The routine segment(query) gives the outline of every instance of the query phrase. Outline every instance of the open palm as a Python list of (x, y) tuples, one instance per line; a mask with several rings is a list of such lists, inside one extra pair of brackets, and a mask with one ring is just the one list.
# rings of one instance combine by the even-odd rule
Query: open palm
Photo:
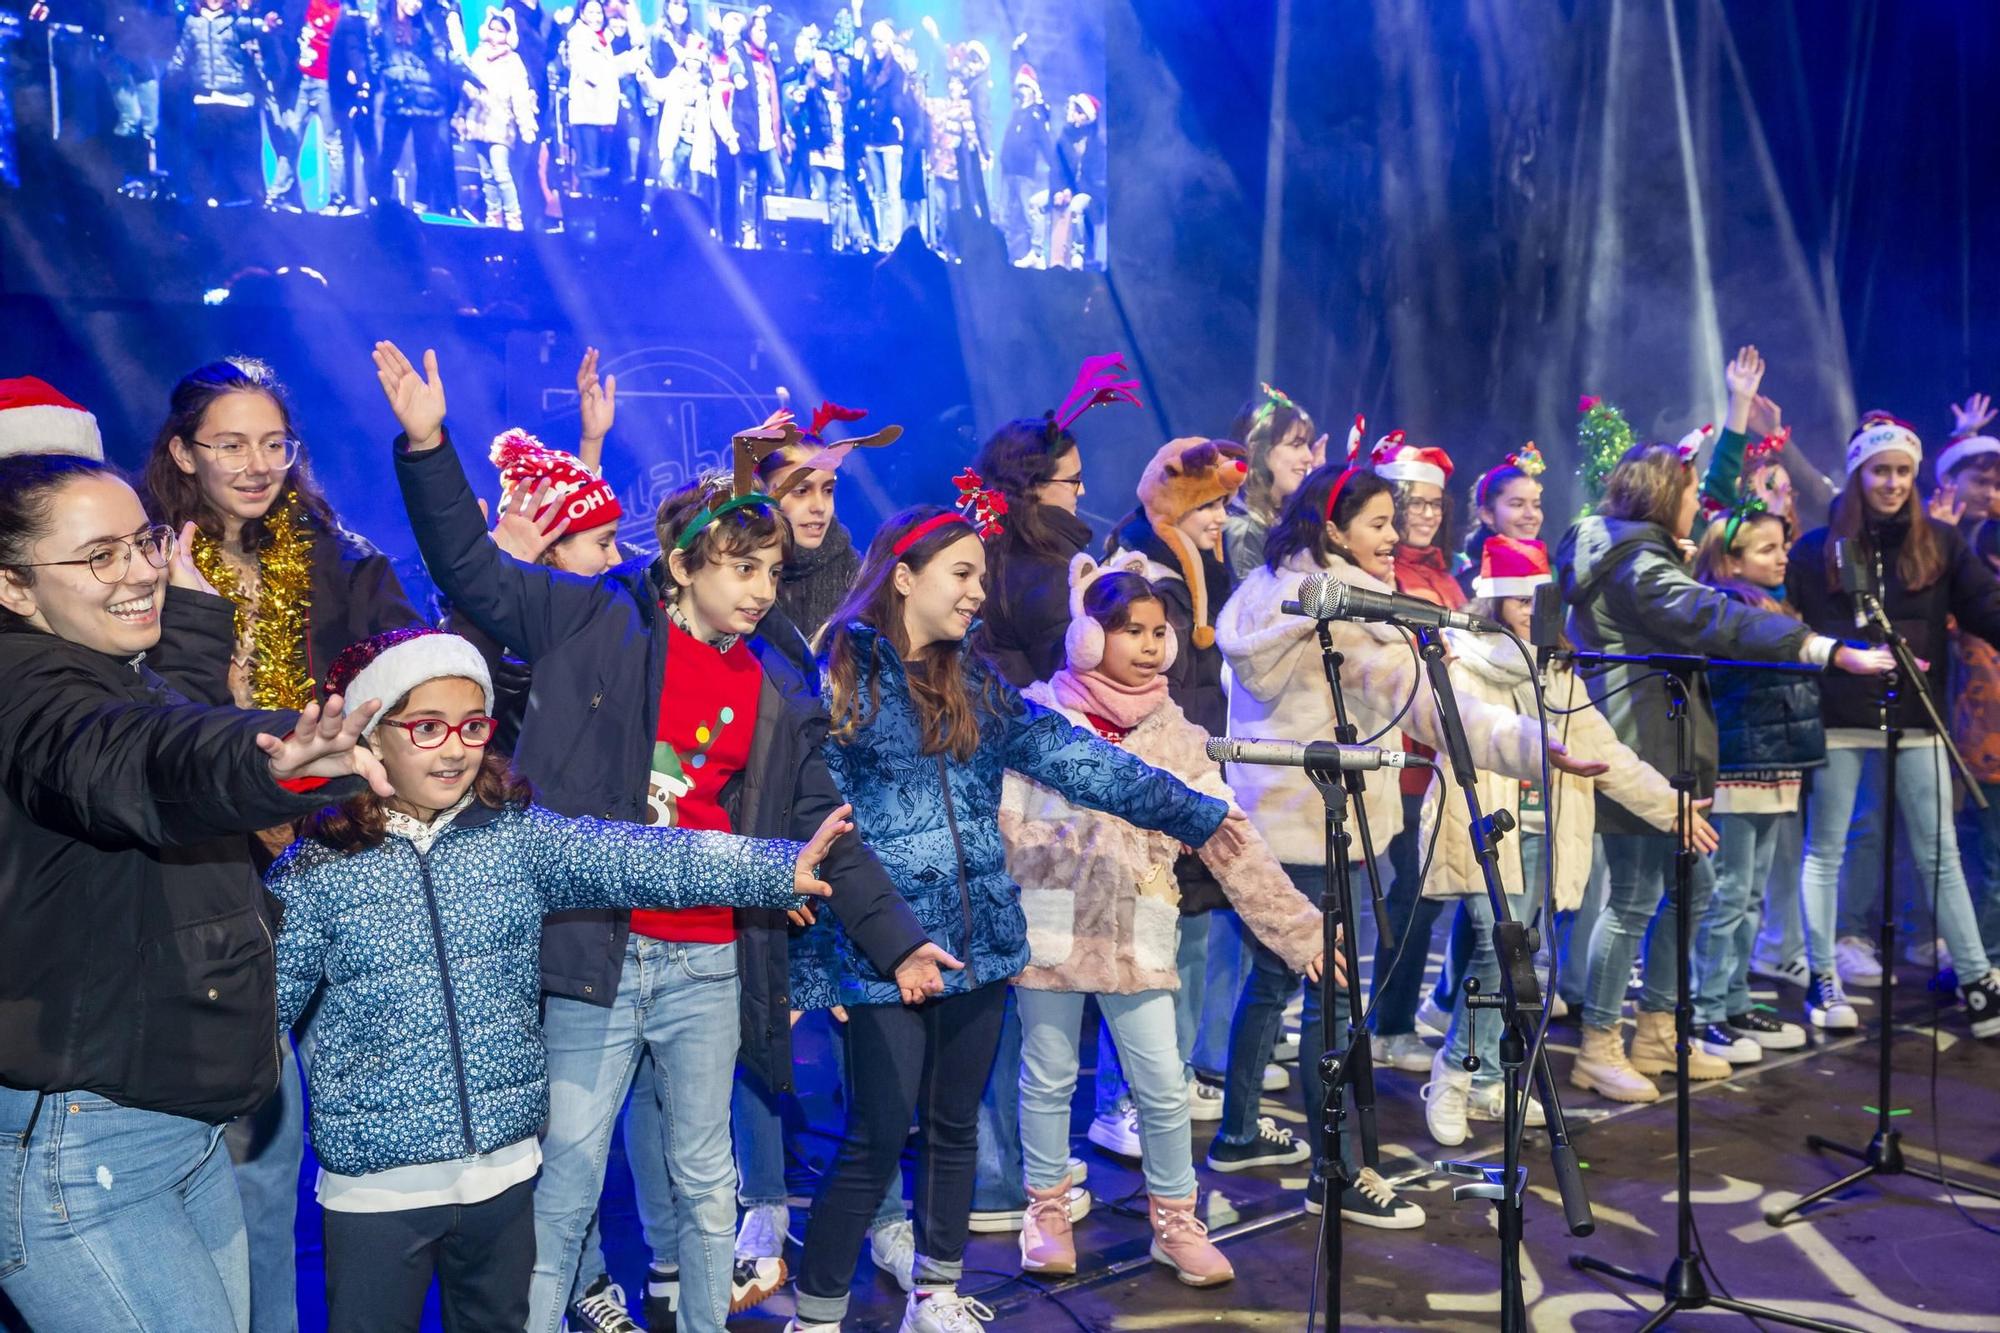
[(421, 375), (395, 343), (384, 340), (375, 344), (372, 356), (378, 379), (392, 410), (408, 439), (411, 451), (428, 450), (442, 444), (442, 427), (446, 411), (446, 398), (439, 374), (436, 353), (427, 349), (424, 354), (424, 370)]

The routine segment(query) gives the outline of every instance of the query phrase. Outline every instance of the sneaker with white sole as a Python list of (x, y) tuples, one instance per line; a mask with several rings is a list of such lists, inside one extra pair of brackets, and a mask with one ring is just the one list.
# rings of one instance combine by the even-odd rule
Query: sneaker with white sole
[(906, 1294), (914, 1289), (913, 1275), (915, 1250), (913, 1221), (907, 1219), (875, 1228), (868, 1233), (870, 1258), (876, 1268), (892, 1278)]
[(1763, 1046), (1752, 1037), (1737, 1032), (1725, 1022), (1697, 1024), (1693, 1037), (1696, 1047), (1735, 1066), (1755, 1063), (1763, 1059)]
[(735, 1242), (734, 1257), (739, 1260), (773, 1259), (782, 1257), (789, 1227), (789, 1209), (785, 1204), (756, 1205), (745, 1210)]
[[(979, 1234), (1006, 1234), (1019, 1232), (1023, 1226), (1026, 1204), (1019, 1209), (973, 1210), (968, 1217), (968, 1231)], [(1067, 1193), (1071, 1222), (1079, 1222), (1089, 1215), (1093, 1202), (1091, 1193), (1081, 1186), (1072, 1184)]]
[(1433, 995), (1427, 992), (1423, 997), (1415, 1014), (1414, 1023), (1418, 1035), (1444, 1039), (1449, 1032), (1450, 1013), (1438, 1006)]
[(730, 1313), (734, 1315), (761, 1305), (783, 1287), (789, 1275), (788, 1268), (783, 1258), (760, 1258), (756, 1259), (737, 1259), (732, 1267)]
[(1094, 1118), (1087, 1132), (1089, 1141), (1101, 1149), (1119, 1156), (1135, 1160), (1141, 1158), (1141, 1142), (1139, 1132), (1139, 1113), (1135, 1106), (1124, 1104)]
[(1874, 989), (1882, 984), (1882, 965), (1873, 942), (1858, 936), (1843, 936), (1836, 942), (1836, 972), (1843, 986), (1861, 989)]
[(1748, 969), (1751, 976), (1801, 989), (1808, 987), (1811, 979), (1807, 960), (1801, 955), (1782, 962), (1775, 962), (1753, 954)]
[(987, 1322), (995, 1318), (994, 1312), (979, 1301), (961, 1296), (954, 1290), (945, 1290), (922, 1296), (914, 1293), (907, 1297), (905, 1313), (898, 1333), (984, 1333)]
[[(1341, 1217), (1345, 1221), (1381, 1229), (1400, 1230), (1421, 1227), (1427, 1218), (1422, 1207), (1412, 1201), (1399, 1199), (1388, 1182), (1372, 1168), (1363, 1168), (1354, 1184), (1345, 1189), (1341, 1199)], [(1310, 1215), (1322, 1214), (1325, 1182), (1315, 1174), (1309, 1181), (1304, 1208)]]
[(1766, 1051), (1780, 1051), (1797, 1049), (1806, 1045), (1807, 1037), (1801, 1025), (1776, 1019), (1758, 1009), (1727, 1018), (1726, 1025), (1736, 1035), (1750, 1038)]
[(1969, 985), (1960, 987), (1960, 993), (1971, 1023), (1973, 1037), (1982, 1039), (2000, 1036), (2000, 968), (1990, 968), (1982, 977)]
[(1187, 1082), (1190, 1120), (1194, 1122), (1209, 1122), (1218, 1121), (1222, 1118), (1224, 1097), (1222, 1090), (1190, 1074)]
[[(1502, 1083), (1495, 1081), (1475, 1085), (1468, 1099), (1467, 1111), (1469, 1120), (1498, 1122), (1502, 1120), (1504, 1091)], [(1546, 1126), (1546, 1114), (1541, 1103), (1532, 1094), (1525, 1097), (1524, 1124), (1531, 1129)]]
[(1305, 1161), (1311, 1153), (1307, 1144), (1295, 1138), (1290, 1130), (1279, 1128), (1271, 1118), (1263, 1117), (1257, 1121), (1258, 1135), (1248, 1143), (1232, 1144), (1217, 1138), (1211, 1144), (1206, 1157), (1208, 1168), (1223, 1172), (1234, 1172), (1258, 1167), (1290, 1165)]
[(565, 1322), (572, 1333), (644, 1333), (627, 1308), (623, 1290), (606, 1275), (600, 1275), (569, 1308)]
[(1282, 1065), (1271, 1063), (1265, 1066), (1261, 1082), (1261, 1090), (1265, 1092), (1283, 1092), (1291, 1086), (1291, 1075)]
[(1837, 977), (1829, 975), (1814, 975), (1808, 987), (1805, 1004), (1806, 1017), (1811, 1025), (1825, 1030), (1852, 1030), (1858, 1028), (1858, 1017), (1853, 1006), (1848, 1001)]
[(1430, 1070), (1434, 1053), (1432, 1048), (1415, 1032), (1383, 1036), (1370, 1036), (1373, 1064), (1378, 1068), (1394, 1069), (1409, 1072), (1426, 1072)]
[(1088, 1175), (1088, 1167), (1086, 1162), (1079, 1158), (1072, 1156), (1067, 1159), (1070, 1178), (1069, 1183), (1073, 1186), (1080, 1186), (1086, 1183)]
[(1272, 1058), (1276, 1063), (1297, 1063), (1300, 1051), (1300, 1037), (1296, 1032), (1282, 1033), (1274, 1048)]
[(819, 1323), (801, 1322), (793, 1318), (785, 1323), (782, 1333), (842, 1333), (842, 1325), (837, 1322)]
[(1446, 1148), (1460, 1146), (1467, 1137), (1467, 1103), (1471, 1092), (1472, 1074), (1463, 1069), (1458, 1061), (1449, 1059), (1445, 1050), (1438, 1050), (1431, 1066), (1430, 1079), (1420, 1091), (1425, 1105), (1425, 1123), (1435, 1142)]

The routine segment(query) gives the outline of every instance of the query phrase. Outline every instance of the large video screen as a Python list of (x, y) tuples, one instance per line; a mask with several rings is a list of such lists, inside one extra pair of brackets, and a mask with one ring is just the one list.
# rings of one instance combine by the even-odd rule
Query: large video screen
[(192, 229), (288, 226), (281, 214), (333, 221), (398, 208), (429, 225), (519, 233), (593, 232), (612, 218), (643, 233), (696, 229), (731, 247), (868, 255), (915, 238), (949, 258), (976, 244), (1000, 244), (1017, 268), (1094, 267), (1104, 263), (1107, 176), (1103, 6), (1054, 0), (783, 0), (767, 5), (671, 0), (28, 0), (25, 14), (0, 14), (0, 178), (28, 208), (59, 184), (81, 185), (113, 215), (179, 210), (209, 214), (181, 221)]

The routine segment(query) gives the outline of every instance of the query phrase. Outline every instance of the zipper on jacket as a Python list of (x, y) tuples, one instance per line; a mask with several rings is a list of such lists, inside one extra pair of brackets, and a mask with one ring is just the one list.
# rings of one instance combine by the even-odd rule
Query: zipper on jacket
[[(276, 1056), (272, 1094), (275, 1095), (282, 1087), (282, 1068), (286, 1036), (285, 1032), (275, 1032), (274, 1037), (274, 1052)], [(267, 940), (271, 944), (273, 961), (275, 971), (276, 957), (275, 940), (271, 934), (261, 906), (259, 906), (254, 913)]]
[(937, 758), (945, 809), (953, 843), (961, 901), (964, 932), (963, 944), (969, 959), (974, 937), (973, 914), (963, 848), (949, 784), (949, 776), (945, 754), (939, 753)]
[(440, 914), (428, 865), (428, 854), (417, 850), (421, 879), (442, 986), (446, 1014), (448, 1038), (454, 1066), (455, 1083), (460, 1109), (462, 1129), (467, 1157), (477, 1156), (477, 1150), (472, 1125), (470, 1101), (453, 986)]

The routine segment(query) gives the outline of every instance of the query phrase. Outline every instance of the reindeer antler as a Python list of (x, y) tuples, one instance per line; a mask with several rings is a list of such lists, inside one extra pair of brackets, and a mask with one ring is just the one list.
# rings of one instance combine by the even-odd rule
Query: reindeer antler
[(1074, 384), (1052, 416), (1059, 430), (1066, 430), (1086, 411), (1093, 407), (1121, 402), (1142, 406), (1136, 394), (1138, 380), (1120, 377), (1130, 374), (1118, 352), (1087, 357), (1082, 363)]

